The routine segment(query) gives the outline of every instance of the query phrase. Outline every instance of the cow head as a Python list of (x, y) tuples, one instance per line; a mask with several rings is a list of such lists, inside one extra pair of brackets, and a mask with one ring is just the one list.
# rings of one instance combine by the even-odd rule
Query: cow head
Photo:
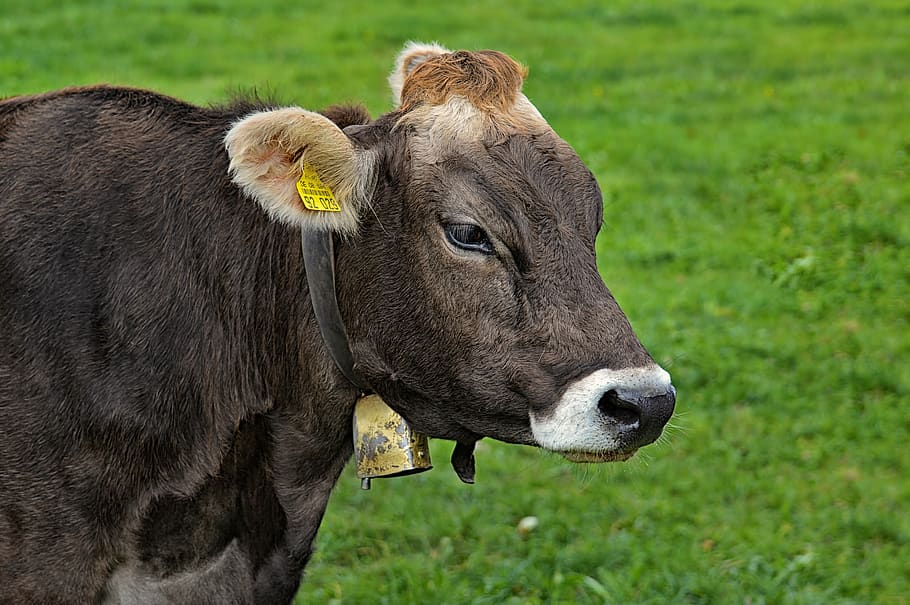
[[(675, 393), (668, 374), (651, 360), (597, 272), (594, 243), (602, 221), (602, 198), (595, 179), (570, 146), (560, 139), (520, 90), (526, 71), (512, 59), (496, 51), (450, 52), (438, 46), (411, 44), (404, 49), (390, 78), (397, 109), (371, 123), (342, 130), (321, 115), (294, 107), (252, 114), (233, 126), (226, 139), (234, 180), (273, 217), (304, 229), (329, 229), (340, 235), (337, 260), (339, 299), (358, 373), (419, 431), (469, 444), (484, 436), (511, 442), (537, 445), (580, 462), (624, 459), (659, 436), (674, 409)], [(308, 162), (334, 191), (343, 211), (332, 214), (304, 209), (293, 186)]]

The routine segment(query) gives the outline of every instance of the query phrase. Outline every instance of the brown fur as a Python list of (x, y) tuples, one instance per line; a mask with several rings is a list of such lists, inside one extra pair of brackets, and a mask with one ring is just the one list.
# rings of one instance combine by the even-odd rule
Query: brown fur
[(341, 129), (354, 125), (363, 125), (367, 124), (372, 120), (368, 110), (362, 105), (348, 105), (336, 104), (323, 109), (319, 112), (337, 125)]
[[(469, 445), (484, 437), (538, 446), (531, 418), (550, 418), (577, 380), (599, 371), (648, 368), (654, 364), (596, 270), (595, 238), (602, 221), (602, 197), (593, 176), (570, 147), (553, 133), (520, 91), (523, 69), (501, 53), (445, 53), (442, 48), (411, 45), (406, 56), (440, 54), (413, 68), (405, 96), (409, 123), (398, 110), (370, 122), (362, 110), (335, 107), (325, 112), (335, 125), (306, 110), (245, 103), (229, 108), (201, 108), (143, 90), (97, 87), (0, 102), (0, 605), (92, 603), (292, 603), (333, 486), (352, 453), (350, 421), (358, 391), (338, 370), (318, 332), (301, 257), (301, 226), (275, 223), (228, 175), (229, 161), (224, 135), (254, 156), (277, 140), (287, 156), (331, 150), (364, 158), (368, 196), (353, 235), (334, 241), (338, 301), (358, 375), (417, 431)], [(617, 450), (564, 448), (577, 460), (622, 455), (656, 438), (660, 427), (624, 430)], [(607, 428), (618, 424), (613, 390), (590, 402), (590, 415)], [(491, 249), (480, 251), (450, 236), (451, 227), (474, 223)], [(252, 184), (275, 165), (245, 164)], [(312, 140), (303, 135), (310, 126), (327, 139)]]
[(401, 96), (401, 109), (407, 111), (422, 103), (433, 105), (443, 105), (452, 95), (460, 95), (480, 110), (490, 113), (505, 112), (514, 104), (527, 73), (526, 68), (507, 55), (497, 51), (485, 50), (481, 51), (460, 51), (444, 54), (431, 58), (416, 66), (404, 81)]

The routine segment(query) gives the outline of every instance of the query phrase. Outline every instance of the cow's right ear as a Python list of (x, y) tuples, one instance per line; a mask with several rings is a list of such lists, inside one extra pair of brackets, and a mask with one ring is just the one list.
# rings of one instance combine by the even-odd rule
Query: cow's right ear
[(395, 66), (388, 79), (396, 108), (401, 104), (401, 94), (404, 82), (417, 66), (429, 59), (452, 52), (447, 49), (435, 43), (408, 42), (399, 54), (396, 60)]
[[(359, 211), (368, 204), (372, 186), (373, 158), (370, 152), (357, 146), (330, 119), (297, 106), (253, 113), (233, 124), (224, 139), (230, 162), (230, 173), (234, 182), (247, 194), (259, 203), (271, 217), (281, 222), (307, 229), (336, 231), (345, 234), (352, 234), (357, 230)], [(320, 183), (329, 189), (339, 209), (335, 211), (324, 195), (318, 195)]]

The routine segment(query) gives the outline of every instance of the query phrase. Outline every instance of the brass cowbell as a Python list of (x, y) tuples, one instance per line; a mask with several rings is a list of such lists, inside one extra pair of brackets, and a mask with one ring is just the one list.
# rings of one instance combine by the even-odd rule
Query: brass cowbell
[(361, 489), (370, 489), (370, 481), (374, 478), (402, 476), (421, 472), (432, 469), (427, 436), (414, 431), (400, 414), (394, 412), (378, 395), (372, 394), (358, 399), (355, 405), (353, 425), (354, 451), (357, 475), (361, 480)]

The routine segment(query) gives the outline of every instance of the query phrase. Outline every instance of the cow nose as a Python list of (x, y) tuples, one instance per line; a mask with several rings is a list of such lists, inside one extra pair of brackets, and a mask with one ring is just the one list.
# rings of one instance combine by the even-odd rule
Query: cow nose
[(659, 395), (642, 396), (631, 392), (612, 389), (604, 393), (598, 403), (598, 408), (603, 415), (612, 420), (621, 428), (630, 431), (630, 437), (634, 441), (628, 445), (635, 447), (640, 447), (654, 442), (660, 435), (664, 426), (672, 415), (675, 405), (675, 389), (671, 386), (666, 393)]
[(631, 455), (635, 450), (656, 440), (673, 413), (676, 397), (670, 375), (656, 364), (619, 369), (601, 368), (568, 384), (561, 397), (551, 409), (530, 410), (531, 429), (535, 439), (541, 447), (571, 455), (570, 459), (606, 461), (620, 455)]
[(598, 403), (598, 407), (603, 414), (622, 425), (627, 425), (631, 426), (640, 423), (641, 415), (641, 408), (637, 402), (621, 399), (617, 391), (611, 389), (602, 396)]

